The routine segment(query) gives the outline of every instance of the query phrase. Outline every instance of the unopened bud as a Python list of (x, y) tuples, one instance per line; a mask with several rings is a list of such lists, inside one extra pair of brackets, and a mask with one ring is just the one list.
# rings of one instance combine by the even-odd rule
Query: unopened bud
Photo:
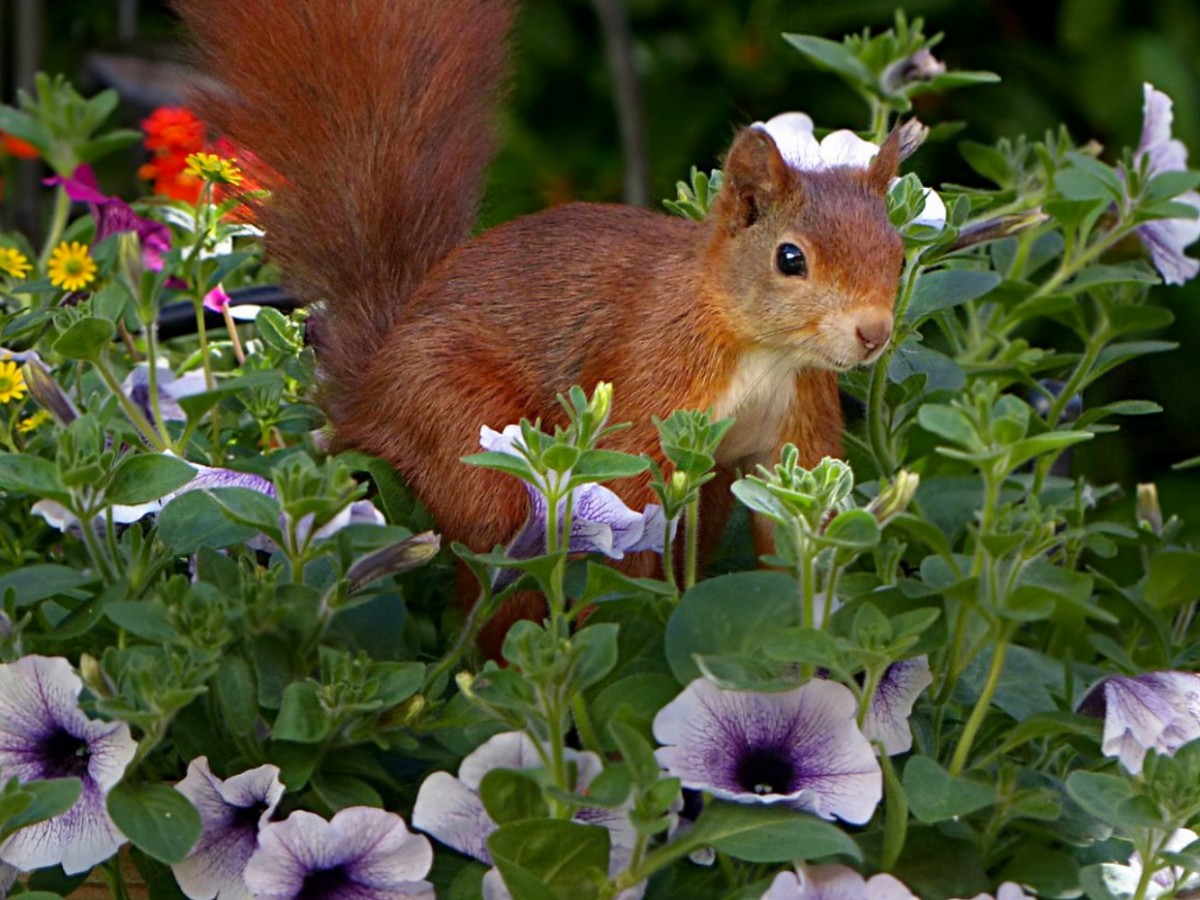
[(590, 409), (599, 429), (607, 419), (610, 414), (613, 391), (612, 383), (602, 381), (598, 383), (593, 393), (590, 403)]
[(31, 358), (24, 363), (21, 370), (30, 393), (38, 404), (50, 413), (59, 425), (66, 426), (78, 418), (78, 413), (73, 404), (39, 359)]
[(475, 677), (470, 671), (460, 671), (455, 677), (455, 682), (459, 692), (469, 699), (474, 698), (474, 693), (473, 686)]
[(961, 229), (951, 249), (957, 250), (986, 242), (1009, 237), (1039, 225), (1050, 219), (1039, 207), (1019, 214), (1000, 216), (974, 223)]
[(350, 592), (355, 591), (385, 576), (403, 573), (425, 564), (437, 554), (440, 548), (440, 536), (427, 531), (368, 554), (354, 563), (347, 572)]
[(83, 653), (80, 658), (79, 667), (81, 679), (92, 693), (101, 697), (112, 695), (112, 691), (104, 675), (98, 659), (87, 653)]
[(136, 232), (126, 231), (117, 235), (118, 253), (118, 265), (132, 297), (139, 297), (141, 280), (144, 270), (140, 237)]
[(1143, 483), (1137, 485), (1136, 498), (1136, 513), (1138, 526), (1160, 536), (1163, 531), (1163, 520), (1155, 483)]
[(903, 93), (904, 89), (914, 84), (927, 83), (946, 72), (946, 65), (935, 57), (928, 48), (922, 48), (906, 58), (894, 62), (885, 69), (881, 77), (882, 87), (887, 94), (892, 95)]
[(690, 480), (685, 472), (678, 471), (674, 471), (671, 477), (669, 485), (669, 496), (674, 503), (682, 504), (686, 502), (690, 488)]
[(920, 482), (919, 474), (906, 470), (900, 470), (891, 483), (882, 489), (866, 508), (875, 517), (881, 526), (886, 524), (896, 516), (905, 511), (912, 501)]

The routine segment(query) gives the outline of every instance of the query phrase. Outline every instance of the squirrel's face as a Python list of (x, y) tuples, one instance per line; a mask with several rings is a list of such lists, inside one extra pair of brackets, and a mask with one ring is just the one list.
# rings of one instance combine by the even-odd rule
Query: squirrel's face
[(782, 354), (799, 368), (810, 367), (841, 370), (874, 361), (885, 349), (893, 328), (893, 306), (903, 262), (902, 241), (888, 220), (885, 201), (887, 186), (895, 172), (898, 154), (894, 141), (886, 142), (874, 164), (868, 169), (845, 167), (803, 173), (786, 165), (766, 131), (748, 128), (737, 137), (726, 161), (725, 186), (711, 218), (714, 228), (710, 250), (720, 287), (729, 299), (734, 330), (750, 345)]

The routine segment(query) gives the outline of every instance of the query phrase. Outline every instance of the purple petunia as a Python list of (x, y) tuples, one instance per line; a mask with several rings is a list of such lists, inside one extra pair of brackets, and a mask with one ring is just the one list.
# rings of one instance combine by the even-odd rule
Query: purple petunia
[(799, 865), (795, 872), (783, 872), (776, 876), (767, 892), (759, 900), (917, 900), (912, 892), (901, 882), (893, 876), (886, 874), (879, 874), (867, 879), (854, 870), (842, 865), (833, 864), (814, 866)]
[(1102, 750), (1107, 756), (1115, 756), (1131, 774), (1140, 774), (1146, 751), (1152, 748), (1161, 753), (1171, 754), (1182, 745), (1200, 737), (1200, 675), (1188, 672), (1165, 671), (1148, 673), (1134, 677), (1110, 676), (1101, 680), (1087, 693), (1077, 709), (1080, 713), (1104, 719)]
[[(611, 559), (622, 559), (625, 554), (647, 550), (662, 552), (665, 537), (666, 521), (660, 506), (649, 503), (641, 514), (628, 508), (613, 491), (598, 484), (586, 484), (572, 489), (572, 516), (568, 550), (573, 553), (598, 552)], [(513, 559), (526, 559), (545, 553), (545, 537), (548, 506), (545, 496), (531, 484), (524, 482), (530, 501), (530, 513), (525, 523), (506, 549), (508, 554)], [(521, 433), (519, 425), (508, 425), (500, 433), (485, 426), (481, 429), (480, 445), (486, 450), (520, 456)], [(561, 515), (567, 504), (562, 500), (559, 509)]]
[(908, 721), (916, 700), (924, 689), (933, 683), (927, 656), (898, 661), (890, 665), (883, 675), (871, 700), (862, 728), (863, 735), (870, 741), (880, 743), (887, 754), (892, 755), (909, 751), (913, 742), (912, 732)]
[(433, 863), (432, 847), (424, 836), (411, 833), (400, 816), (379, 809), (359, 806), (342, 809), (329, 821), (304, 810), (294, 812), (284, 821), (267, 824), (259, 834), (259, 844), (244, 872), (245, 883), (251, 894), (261, 900), (434, 900), (433, 884), (423, 879)]
[(95, 225), (94, 243), (98, 243), (115, 233), (132, 232), (138, 236), (142, 252), (142, 263), (147, 270), (160, 271), (163, 267), (163, 256), (170, 248), (170, 233), (165, 225), (137, 214), (129, 204), (118, 197), (106, 195), (100, 190), (93, 169), (88, 165), (84, 164), (77, 167), (70, 177), (54, 177), (43, 180), (47, 186), (62, 186), (71, 200), (88, 203)]
[(655, 752), (660, 764), (688, 788), (704, 790), (724, 799), (752, 803), (782, 803), (829, 819), (836, 818), (859, 825), (870, 819), (882, 796), (882, 772), (870, 744), (856, 725), (856, 701), (846, 686), (818, 679), (790, 691), (766, 694), (724, 690), (702, 678), (691, 682), (682, 693), (659, 711), (653, 722), (654, 737), (664, 746)]
[[(1135, 850), (1126, 864), (1112, 862), (1099, 864), (1100, 876), (1111, 898), (1130, 898), (1136, 896), (1145, 873), (1145, 863), (1140, 853)], [(1200, 886), (1200, 874), (1180, 866), (1165, 866), (1153, 872), (1142, 890), (1145, 900), (1154, 900), (1165, 895), (1172, 897), (1184, 896), (1184, 891), (1193, 891)], [(1160, 852), (1179, 853), (1198, 840), (1198, 835), (1190, 829), (1182, 828), (1172, 833)]]
[(250, 858), (257, 848), (259, 831), (268, 823), (284, 792), (278, 768), (272, 765), (264, 765), (224, 780), (216, 777), (210, 770), (207, 758), (202, 756), (190, 762), (186, 777), (175, 786), (199, 811), (203, 828), (202, 833), (184, 861), (172, 866), (179, 888), (192, 900), (251, 900), (252, 896), (243, 880), (243, 873)]
[[(1185, 248), (1200, 238), (1200, 218), (1169, 218), (1149, 221), (1138, 226), (1136, 231), (1165, 283), (1179, 285), (1195, 277), (1200, 270), (1200, 262), (1184, 255)], [(1146, 160), (1147, 173), (1152, 176), (1166, 172), (1185, 171), (1187, 167), (1187, 150), (1182, 142), (1172, 137), (1173, 103), (1169, 96), (1146, 83), (1144, 87), (1143, 129), (1135, 155), (1136, 164)], [(1194, 190), (1179, 195), (1175, 200), (1200, 210), (1200, 193)]]
[[(490, 865), (493, 861), (487, 847), (488, 839), (498, 826), (485, 809), (478, 792), (485, 775), (495, 769), (534, 769), (543, 766), (543, 761), (530, 737), (522, 732), (507, 732), (492, 737), (462, 760), (457, 779), (446, 772), (431, 773), (420, 786), (412, 817), (413, 825), (455, 850)], [(574, 813), (574, 821), (607, 828), (610, 836), (609, 876), (614, 876), (625, 869), (632, 858), (637, 834), (628, 816), (628, 806), (613, 809), (583, 808)], [(603, 765), (597, 754), (566, 748), (566, 760), (576, 768), (578, 789), (583, 791), (601, 771)], [(483, 877), (484, 900), (506, 900), (510, 895), (498, 870), (493, 868)], [(618, 893), (618, 900), (637, 900), (646, 889), (643, 884)]]
[(60, 864), (67, 874), (85, 871), (113, 855), (124, 841), (105, 808), (107, 793), (120, 781), (137, 748), (126, 723), (91, 720), (79, 709), (78, 699), (83, 683), (66, 659), (28, 655), (0, 668), (0, 772), (21, 782), (68, 777), (79, 777), (83, 788), (79, 798), (69, 810), (53, 818), (23, 828), (0, 844), (0, 860), (24, 871)]

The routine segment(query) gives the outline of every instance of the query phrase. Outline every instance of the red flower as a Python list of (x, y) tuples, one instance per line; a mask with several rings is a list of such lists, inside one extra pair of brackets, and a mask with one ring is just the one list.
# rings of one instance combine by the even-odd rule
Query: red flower
[(36, 159), (40, 157), (40, 153), (36, 147), (24, 140), (8, 134), (3, 134), (0, 141), (6, 154), (15, 158), (28, 159)]

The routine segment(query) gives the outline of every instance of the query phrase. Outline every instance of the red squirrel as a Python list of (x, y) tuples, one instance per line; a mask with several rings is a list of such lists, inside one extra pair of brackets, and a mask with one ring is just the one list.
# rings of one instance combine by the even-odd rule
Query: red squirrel
[[(524, 417), (552, 425), (565, 419), (556, 397), (574, 384), (613, 383), (612, 421), (634, 423), (611, 437), (608, 447), (662, 460), (652, 419), (685, 407), (738, 417), (720, 450), (720, 476), (705, 488), (701, 509), (706, 535), (718, 533), (730, 508), (729, 484), (736, 471), (774, 462), (782, 445), (795, 442), (806, 466), (840, 453), (842, 424), (836, 373), (876, 359), (889, 339), (903, 246), (886, 213), (885, 196), (900, 159), (895, 131), (869, 167), (802, 172), (786, 164), (768, 131), (753, 127), (739, 130), (724, 160), (724, 186), (705, 222), (696, 222), (627, 206), (573, 203), (529, 215), (469, 238), (495, 142), (494, 106), (501, 98), (512, 9), (505, 0), (175, 0), (216, 83), (201, 96), (201, 115), (279, 175), (258, 214), (270, 255), (302, 302), (321, 304), (318, 358), (323, 377), (321, 399), (340, 447), (355, 447), (393, 462), (448, 536), (481, 552), (511, 539), (527, 516), (526, 491), (510, 476), (459, 462), (478, 449), (481, 424), (499, 429)], [(611, 485), (634, 510), (654, 501), (647, 476)], [(652, 553), (624, 564), (637, 575), (653, 572)]]

